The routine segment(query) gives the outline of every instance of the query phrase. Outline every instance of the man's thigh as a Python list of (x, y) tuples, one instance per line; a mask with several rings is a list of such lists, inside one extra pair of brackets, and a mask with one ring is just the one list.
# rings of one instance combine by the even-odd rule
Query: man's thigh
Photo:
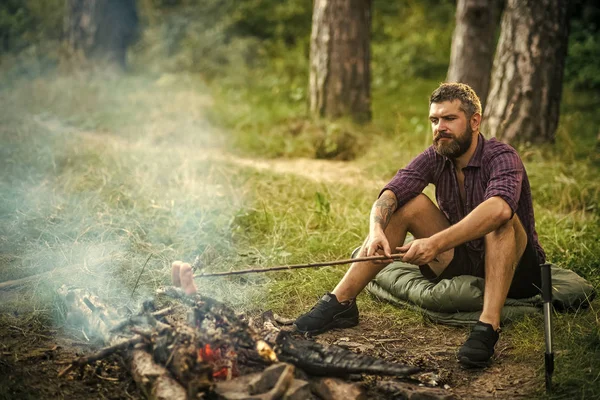
[[(420, 194), (398, 209), (394, 214), (386, 230), (386, 234), (389, 238), (397, 236), (397, 233), (406, 233), (406, 229), (417, 239), (427, 238), (449, 227), (450, 223), (440, 209), (425, 194)], [(446, 268), (453, 258), (454, 249), (451, 249), (436, 256), (437, 261), (433, 261), (430, 265), (433, 271), (439, 273)], [(402, 243), (394, 244), (390, 243), (390, 245), (402, 245)], [(403, 241), (404, 236), (400, 235)]]
[[(541, 272), (537, 253), (533, 245), (528, 241), (524, 252), (518, 264), (508, 293), (508, 297), (513, 298), (526, 298), (534, 296), (540, 292), (541, 284)], [(483, 262), (475, 266), (470, 257), (467, 249), (465, 245), (459, 245), (454, 250), (454, 257), (451, 262), (443, 272), (437, 277), (428, 265), (420, 266), (421, 273), (431, 281), (436, 283), (444, 279), (450, 279), (456, 276), (465, 275), (470, 275), (478, 277), (485, 278), (485, 270)]]

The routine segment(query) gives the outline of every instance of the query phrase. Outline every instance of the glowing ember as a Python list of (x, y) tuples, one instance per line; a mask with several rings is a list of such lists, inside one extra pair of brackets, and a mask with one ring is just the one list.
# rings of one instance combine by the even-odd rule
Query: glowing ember
[(209, 343), (197, 350), (197, 362), (209, 364), (213, 371), (212, 375), (215, 380), (229, 380), (239, 375), (239, 372), (237, 368), (236, 360), (237, 356), (234, 351), (219, 348), (213, 349)]

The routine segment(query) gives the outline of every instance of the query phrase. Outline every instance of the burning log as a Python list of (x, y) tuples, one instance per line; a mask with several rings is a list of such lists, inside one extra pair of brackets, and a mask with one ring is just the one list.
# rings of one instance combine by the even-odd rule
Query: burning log
[[(142, 342), (142, 336), (127, 337), (112, 331), (112, 327), (118, 324), (112, 321), (123, 321), (121, 317), (101, 302), (99, 298), (80, 288), (73, 288), (63, 285), (58, 291), (67, 307), (67, 320), (82, 326), (88, 332), (89, 336), (97, 337), (110, 346), (95, 354), (77, 359), (60, 373), (61, 377), (75, 367), (81, 367), (88, 363), (96, 361), (116, 352), (129, 348), (134, 344)], [(142, 349), (136, 348), (131, 353), (129, 360), (130, 370), (135, 381), (149, 399), (167, 399), (186, 400), (186, 393), (182, 386), (170, 376), (169, 372), (163, 367), (155, 363), (151, 354)]]

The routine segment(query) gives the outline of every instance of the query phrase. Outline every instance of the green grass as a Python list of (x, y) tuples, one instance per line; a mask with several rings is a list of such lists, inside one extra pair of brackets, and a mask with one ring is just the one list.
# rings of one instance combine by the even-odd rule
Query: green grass
[[(271, 76), (247, 81), (255, 72), (247, 71), (245, 78), (216, 80), (206, 84), (193, 75), (124, 76), (58, 75), (6, 84), (0, 99), (0, 281), (65, 268), (14, 292), (1, 306), (2, 310), (34, 311), (45, 322), (60, 314), (54, 292), (63, 283), (83, 285), (126, 305), (145, 261), (151, 256), (130, 306), (152, 293), (157, 286), (169, 282), (169, 263), (176, 259), (192, 260), (199, 253), (210, 271), (347, 258), (351, 250), (360, 243), (367, 230), (367, 216), (380, 184), (430, 143), (426, 115), (426, 99), (437, 80), (417, 80), (394, 91), (375, 90), (373, 97), (375, 116), (373, 123), (359, 126), (345, 120), (334, 124), (306, 119), (304, 102), (289, 96), (294, 90), (286, 80), (274, 95), (278, 80)], [(574, 270), (600, 287), (598, 273), (600, 256), (598, 159), (593, 146), (600, 117), (593, 110), (579, 108), (580, 96), (567, 92), (556, 145), (539, 148), (520, 146), (532, 185), (539, 237), (551, 261)], [(291, 318), (310, 306), (323, 292), (331, 289), (345, 272), (344, 266), (199, 281), (200, 291), (228, 302), (241, 311), (272, 309)], [(598, 330), (598, 300), (591, 310), (556, 316), (557, 398), (591, 398), (600, 388), (600, 352)], [(336, 132), (349, 132), (356, 137), (355, 159), (346, 165), (359, 168), (363, 173), (335, 183), (316, 180), (274, 168), (255, 168), (237, 157), (314, 157), (325, 136), (337, 147)], [(543, 354), (539, 317), (519, 321), (507, 331), (516, 354), (524, 359)], [(362, 313), (370, 318), (428, 326), (419, 314), (385, 305), (364, 294), (359, 299)]]

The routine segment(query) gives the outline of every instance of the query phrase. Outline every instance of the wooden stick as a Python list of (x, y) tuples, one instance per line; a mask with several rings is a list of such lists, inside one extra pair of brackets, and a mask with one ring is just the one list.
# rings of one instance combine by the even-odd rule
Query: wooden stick
[(133, 299), (133, 295), (135, 291), (136, 290), (140, 279), (149, 261), (153, 254), (151, 252), (143, 265), (142, 269), (137, 279), (131, 294), (130, 298), (129, 302), (130, 301)]
[(65, 272), (70, 266), (55, 268), (53, 270), (47, 271), (37, 274), (31, 275), (27, 277), (19, 279), (6, 281), (0, 283), (0, 290), (5, 289), (11, 288), (17, 286), (25, 284), (36, 279), (40, 279), (44, 277), (53, 273)]
[(221, 276), (237, 275), (253, 273), (258, 273), (283, 270), (287, 270), (305, 268), (312, 268), (319, 267), (340, 265), (366, 261), (383, 261), (392, 259), (393, 260), (401, 259), (404, 255), (404, 253), (391, 254), (391, 258), (386, 256), (379, 256), (363, 257), (333, 261), (314, 263), (288, 265), (266, 268), (256, 268), (233, 271), (210, 273), (203, 273), (194, 275), (194, 278), (214, 277)]
[(143, 340), (141, 336), (134, 336), (132, 338), (116, 344), (112, 346), (106, 347), (102, 349), (98, 352), (88, 356), (84, 356), (72, 361), (69, 369), (69, 367), (60, 372), (58, 376), (60, 377), (71, 370), (73, 367), (77, 367), (92, 363), (98, 360), (105, 358), (114, 353), (127, 348), (135, 344), (139, 343)]
[[(131, 324), (135, 324), (137, 320), (141, 320), (145, 317), (143, 313), (141, 314), (133, 315), (117, 323), (110, 328), (109, 332), (116, 332)], [(150, 314), (153, 318), (162, 317), (168, 315), (174, 311), (174, 307), (168, 307), (155, 312)]]

